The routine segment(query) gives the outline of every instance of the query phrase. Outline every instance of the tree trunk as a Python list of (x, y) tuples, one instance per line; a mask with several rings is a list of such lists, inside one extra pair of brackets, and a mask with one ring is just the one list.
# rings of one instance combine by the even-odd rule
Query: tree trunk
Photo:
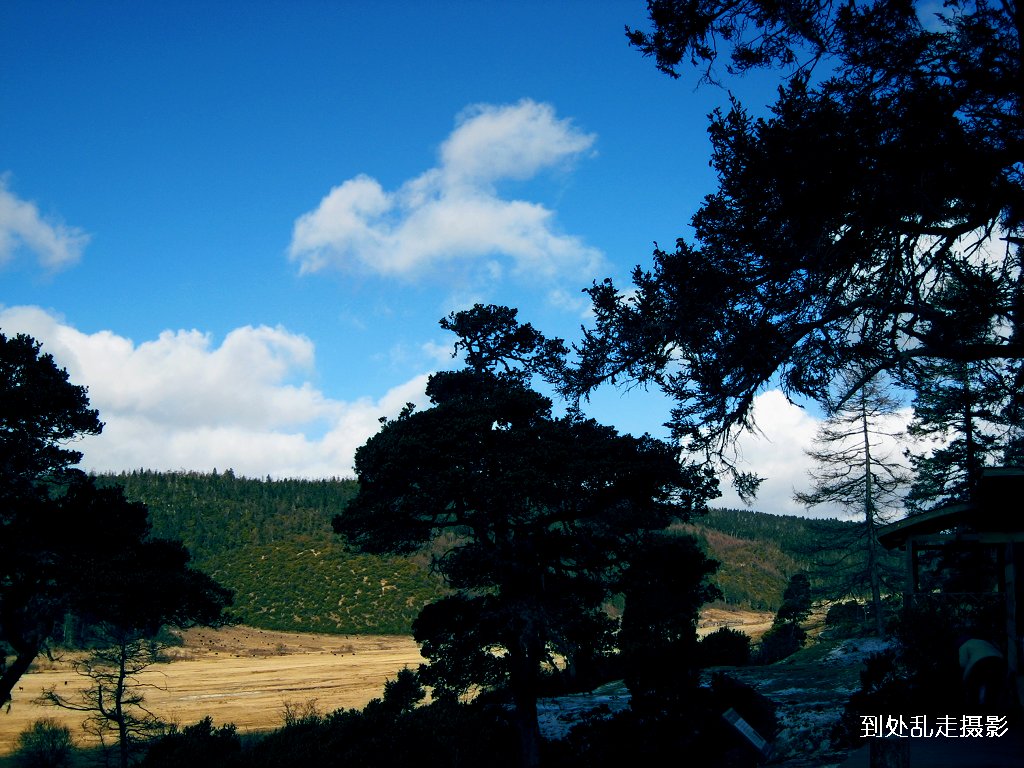
[(540, 744), (541, 740), (538, 721), (536, 681), (538, 664), (537, 655), (533, 652), (531, 639), (521, 637), (519, 643), (510, 650), (510, 667), (509, 684), (511, 689), (515, 711), (514, 718), (519, 740), (521, 768), (538, 768), (540, 764)]
[(40, 651), (40, 647), (16, 647), (17, 656), (12, 664), (4, 670), (3, 674), (0, 678), (0, 706), (12, 700), (11, 694), (17, 682), (27, 670)]
[(868, 555), (869, 580), (872, 594), (872, 600), (875, 616), (875, 629), (879, 638), (884, 637), (885, 633), (884, 621), (882, 613), (882, 606), (875, 525), (875, 516), (872, 477), (873, 472), (870, 435), (868, 422), (867, 399), (866, 393), (861, 392), (862, 423), (865, 459), (865, 515)]
[(128, 768), (129, 762), (129, 736), (127, 722), (127, 716), (123, 708), (125, 689), (127, 650), (126, 644), (122, 643), (119, 649), (119, 659), (118, 676), (115, 691), (115, 700), (114, 700), (116, 720), (118, 728), (120, 764), (120, 768)]

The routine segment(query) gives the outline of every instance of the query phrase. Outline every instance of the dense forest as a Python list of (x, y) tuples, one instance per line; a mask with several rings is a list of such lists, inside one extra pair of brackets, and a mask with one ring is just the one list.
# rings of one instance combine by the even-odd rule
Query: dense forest
[[(445, 592), (441, 579), (431, 573), (429, 553), (404, 558), (351, 552), (331, 529), (331, 520), (357, 492), (355, 480), (248, 479), (229, 471), (214, 473), (137, 471), (96, 477), (98, 485), (120, 484), (128, 498), (148, 504), (155, 537), (180, 539), (191, 551), (195, 565), (235, 592), (234, 617), (247, 624), (268, 629), (354, 634), (409, 633), (412, 622), (421, 608)], [(736, 509), (713, 509), (695, 522), (681, 527), (695, 534), (710, 555), (722, 564), (713, 579), (723, 592), (723, 601), (730, 606), (776, 611), (789, 578), (798, 571), (814, 571), (817, 542), (833, 538), (852, 524), (835, 520), (819, 520)], [(833, 587), (820, 575), (815, 584), (824, 595)]]

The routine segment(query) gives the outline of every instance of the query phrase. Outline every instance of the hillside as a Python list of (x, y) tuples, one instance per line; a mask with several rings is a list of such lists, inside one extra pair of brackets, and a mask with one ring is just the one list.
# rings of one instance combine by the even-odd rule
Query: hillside
[[(863, 528), (854, 523), (830, 519), (816, 519), (735, 509), (712, 509), (703, 517), (680, 527), (690, 532), (702, 541), (708, 553), (721, 563), (715, 579), (724, 594), (724, 603), (761, 610), (777, 610), (789, 578), (800, 570), (809, 573), (815, 596), (832, 599), (853, 594), (866, 595), (866, 552), (859, 547)], [(884, 574), (899, 572), (901, 564), (895, 553), (882, 553), (881, 565)]]
[(99, 476), (100, 484), (122, 484), (128, 498), (148, 504), (154, 536), (180, 539), (192, 552), (194, 564), (236, 592), (232, 615), (244, 624), (265, 629), (350, 634), (408, 634), (419, 609), (444, 591), (441, 581), (429, 572), (428, 560), (364, 555), (348, 551), (331, 529), (330, 521), (355, 494), (357, 486), (353, 480), (256, 480), (237, 477), (232, 474), (138, 472)]
[[(349, 551), (331, 529), (330, 521), (356, 493), (355, 480), (259, 480), (236, 477), (231, 471), (212, 474), (138, 471), (97, 477), (98, 483), (122, 485), (128, 498), (147, 503), (155, 536), (181, 539), (193, 554), (195, 565), (235, 591), (234, 616), (246, 624), (264, 629), (354, 634), (408, 633), (421, 607), (444, 592), (443, 583), (429, 571), (429, 555), (401, 558), (365, 555)], [(722, 564), (714, 579), (723, 591), (725, 604), (759, 610), (776, 610), (790, 575), (811, 566), (815, 542), (836, 537), (851, 524), (737, 510), (713, 510), (692, 524), (677, 526), (694, 534)]]

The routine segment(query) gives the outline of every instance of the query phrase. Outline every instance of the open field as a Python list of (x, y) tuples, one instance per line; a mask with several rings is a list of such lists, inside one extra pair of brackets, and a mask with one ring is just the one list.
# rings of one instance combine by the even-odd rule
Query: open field
[[(296, 634), (237, 627), (215, 630), (193, 629), (185, 633), (185, 645), (167, 650), (173, 660), (148, 669), (143, 681), (158, 687), (145, 690), (147, 706), (162, 719), (187, 725), (209, 714), (217, 725), (235, 722), (240, 732), (273, 728), (283, 723), (283, 703), (304, 703), (314, 698), (320, 712), (363, 706), (372, 698), (381, 696), (384, 682), (406, 666), (414, 667), (423, 661), (411, 636), (351, 636)], [(9, 713), (0, 711), (0, 755), (13, 750), (19, 733), (37, 719), (49, 717), (68, 723), (77, 742), (87, 743), (80, 728), (81, 714), (33, 703), (44, 688), (55, 687), (62, 695), (84, 686), (85, 680), (70, 669), (70, 657), (54, 663), (42, 656), (33, 670), (17, 683)]]
[(743, 632), (756, 641), (771, 627), (774, 616), (771, 612), (732, 608), (718, 608), (710, 607), (702, 610), (697, 630), (698, 637), (703, 637), (723, 627), (729, 627)]
[[(209, 715), (216, 725), (233, 722), (241, 732), (271, 729), (283, 724), (284, 703), (302, 704), (315, 699), (319, 712), (362, 707), (372, 698), (382, 695), (384, 682), (406, 666), (414, 667), (423, 661), (416, 643), (406, 636), (348, 636), (276, 632), (239, 626), (214, 630), (197, 628), (183, 634), (184, 645), (166, 649), (171, 661), (155, 665), (145, 672), (144, 683), (156, 686), (145, 691), (148, 708), (167, 721), (187, 725)], [(71, 670), (71, 654), (52, 662), (42, 656), (17, 685), (9, 713), (0, 711), (0, 756), (13, 750), (19, 733), (37, 719), (51, 717), (69, 724), (78, 743), (89, 743), (79, 726), (83, 718), (79, 713), (33, 703), (45, 688), (55, 687), (63, 695), (85, 686), (86, 680)], [(731, 626), (758, 638), (771, 624), (771, 613), (711, 608), (704, 611), (698, 633), (703, 635), (721, 626)]]

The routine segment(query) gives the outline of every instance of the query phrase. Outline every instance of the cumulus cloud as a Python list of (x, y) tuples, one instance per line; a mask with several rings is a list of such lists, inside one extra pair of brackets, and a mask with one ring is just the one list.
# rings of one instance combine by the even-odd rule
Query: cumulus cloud
[[(765, 478), (752, 507), (757, 510), (779, 514), (806, 515), (808, 510), (793, 498), (794, 492), (811, 490), (810, 470), (814, 468), (814, 462), (805, 452), (813, 446), (814, 438), (823, 420), (789, 401), (781, 391), (771, 390), (762, 393), (755, 398), (753, 415), (760, 433), (745, 433), (738, 439), (737, 456), (740, 469), (753, 472)], [(885, 432), (904, 433), (911, 416), (910, 408), (891, 415), (881, 427)], [(713, 502), (715, 506), (743, 508), (744, 504), (728, 484), (722, 483), (723, 496)], [(884, 438), (874, 449), (878, 456), (886, 455), (899, 458), (902, 446), (893, 438)], [(809, 511), (815, 515), (849, 517), (849, 512), (834, 506), (822, 505)]]
[(559, 275), (590, 276), (596, 273), (604, 257), (577, 237), (557, 231), (554, 211), (533, 201), (503, 199), (495, 185), (504, 180), (529, 180), (543, 171), (570, 163), (594, 147), (595, 135), (582, 132), (568, 120), (558, 118), (550, 105), (524, 100), (509, 106), (476, 105), (459, 114), (455, 129), (440, 147), (438, 165), (389, 192), (371, 176), (359, 175), (333, 188), (316, 209), (303, 215), (295, 222), (289, 254), (305, 274), (328, 268), (353, 268), (388, 276), (418, 276), (453, 263), (474, 267), (492, 280), (502, 275), (505, 260), (515, 273), (551, 279)]
[(170, 470), (228, 468), (249, 476), (322, 477), (351, 475), (355, 450), (379, 428), (378, 418), (396, 415), (406, 402), (425, 403), (426, 374), (415, 377), (378, 398), (366, 397), (349, 403), (328, 398), (307, 380), (314, 368), (314, 347), (310, 340), (280, 327), (244, 327), (233, 330), (217, 346), (211, 336), (197, 331), (166, 331), (154, 340), (137, 343), (107, 330), (87, 335), (37, 307), (0, 308), (0, 327), (7, 333), (24, 332), (36, 337), (75, 382), (88, 386), (90, 401), (105, 423), (102, 435), (81, 440), (85, 468), (100, 471), (145, 468)]
[(21, 200), (7, 188), (7, 175), (0, 175), (0, 267), (12, 260), (16, 253), (22, 250), (32, 253), (42, 268), (52, 272), (71, 266), (78, 262), (90, 236), (77, 228), (68, 226), (58, 221), (48, 220), (43, 217), (34, 203)]

